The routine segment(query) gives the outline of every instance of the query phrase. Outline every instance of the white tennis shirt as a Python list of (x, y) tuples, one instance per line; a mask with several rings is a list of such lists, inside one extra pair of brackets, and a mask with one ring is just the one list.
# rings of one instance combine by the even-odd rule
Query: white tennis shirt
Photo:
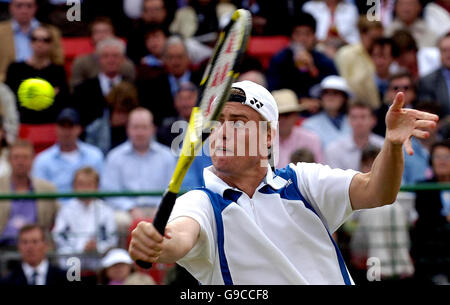
[(274, 172), (268, 167), (267, 175), (258, 187), (252, 198), (238, 189), (231, 187), (214, 174), (209, 167), (204, 170), (205, 189), (191, 191), (178, 198), (169, 221), (182, 216), (191, 217), (200, 224), (201, 230), (198, 241), (188, 254), (177, 262), (186, 269), (202, 284), (274, 285), (299, 284), (354, 284), (338, 249), (331, 235), (352, 213), (349, 195), (349, 185), (357, 171), (334, 169), (319, 164), (299, 163)]

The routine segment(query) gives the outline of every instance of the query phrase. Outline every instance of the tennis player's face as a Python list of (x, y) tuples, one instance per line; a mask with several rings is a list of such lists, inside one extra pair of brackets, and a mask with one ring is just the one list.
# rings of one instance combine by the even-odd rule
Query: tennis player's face
[(270, 137), (267, 132), (267, 125), (259, 126), (260, 121), (265, 123), (257, 112), (251, 108), (242, 104), (235, 102), (230, 102), (225, 104), (223, 111), (219, 119), (220, 126), (213, 130), (211, 137), (210, 148), (212, 161), (217, 171), (229, 174), (238, 174), (250, 168), (261, 165), (261, 161), (267, 154), (267, 148), (270, 141)]

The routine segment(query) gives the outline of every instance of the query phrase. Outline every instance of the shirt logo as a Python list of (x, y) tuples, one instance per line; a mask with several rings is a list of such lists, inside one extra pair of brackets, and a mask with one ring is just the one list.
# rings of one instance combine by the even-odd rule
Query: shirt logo
[(264, 104), (255, 98), (254, 98), (248, 102), (250, 102), (250, 104), (255, 106), (259, 109), (264, 106)]

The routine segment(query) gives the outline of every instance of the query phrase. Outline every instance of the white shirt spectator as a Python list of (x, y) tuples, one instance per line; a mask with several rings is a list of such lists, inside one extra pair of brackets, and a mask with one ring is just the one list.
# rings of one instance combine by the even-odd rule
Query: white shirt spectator
[(429, 28), (439, 36), (446, 34), (450, 29), (450, 15), (448, 11), (441, 6), (433, 2), (430, 2), (425, 6), (424, 11), (424, 18)]
[(22, 263), (22, 268), (25, 275), (27, 279), (28, 284), (32, 284), (34, 282), (35, 285), (44, 285), (46, 284), (46, 280), (49, 264), (48, 259), (44, 259), (37, 267), (33, 267), (26, 263)]
[(340, 37), (350, 44), (357, 43), (360, 41), (359, 33), (357, 27), (359, 16), (358, 10), (355, 5), (344, 2), (340, 2), (337, 7), (333, 17), (325, 2), (323, 1), (308, 1), (303, 6), (303, 11), (309, 13), (316, 19), (317, 23), (316, 36), (318, 40), (326, 40), (330, 27), (332, 24), (334, 18), (334, 22)]
[[(362, 150), (357, 147), (352, 136), (348, 135), (337, 140), (331, 143), (326, 149), (325, 154), (326, 160), (326, 164), (333, 168), (347, 169), (360, 170), (360, 162), (361, 158)], [(369, 142), (368, 144), (381, 149), (384, 142), (384, 138), (374, 134), (369, 135)]]

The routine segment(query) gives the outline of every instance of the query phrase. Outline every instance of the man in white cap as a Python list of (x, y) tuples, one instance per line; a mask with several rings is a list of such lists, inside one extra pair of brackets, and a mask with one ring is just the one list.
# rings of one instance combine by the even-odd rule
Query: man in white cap
[[(370, 172), (365, 174), (350, 170), (331, 169), (323, 165), (307, 163), (290, 164), (286, 169), (272, 171), (268, 163), (268, 152), (273, 140), (278, 112), (275, 100), (265, 88), (248, 81), (234, 83), (231, 94), (220, 116), (220, 125), (212, 132), (210, 144), (213, 165), (204, 170), (205, 188), (191, 191), (178, 198), (163, 236), (158, 233), (151, 223), (141, 222), (133, 232), (129, 250), (132, 258), (149, 262), (177, 263), (185, 268), (203, 284), (353, 284), (342, 257), (331, 235), (354, 210), (379, 206), (394, 202), (400, 186), (403, 167), (402, 147), (404, 142), (408, 153), (413, 154), (409, 139), (412, 135), (421, 138), (429, 136), (419, 128), (432, 128), (436, 126), (437, 116), (411, 109), (403, 109), (404, 94), (398, 94), (387, 116), (387, 130), (385, 143)], [(267, 146), (261, 145), (257, 155), (250, 154), (238, 155), (235, 143), (242, 143), (248, 148), (254, 138), (266, 140)], [(270, 128), (244, 128), (247, 123), (269, 123)]]

